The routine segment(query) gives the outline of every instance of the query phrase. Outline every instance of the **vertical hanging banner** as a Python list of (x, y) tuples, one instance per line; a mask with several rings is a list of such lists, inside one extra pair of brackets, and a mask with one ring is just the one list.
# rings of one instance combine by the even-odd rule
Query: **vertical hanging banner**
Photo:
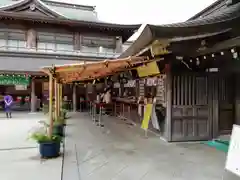
[(145, 77), (149, 76), (156, 75), (160, 74), (160, 71), (156, 62), (157, 61), (152, 61), (154, 62), (151, 62), (143, 66), (141, 66), (137, 68), (138, 75), (141, 79), (141, 77)]
[(146, 107), (144, 114), (144, 119), (143, 117), (141, 128), (145, 130), (147, 130), (149, 125), (149, 123), (151, 116), (152, 112), (153, 104), (147, 104)]

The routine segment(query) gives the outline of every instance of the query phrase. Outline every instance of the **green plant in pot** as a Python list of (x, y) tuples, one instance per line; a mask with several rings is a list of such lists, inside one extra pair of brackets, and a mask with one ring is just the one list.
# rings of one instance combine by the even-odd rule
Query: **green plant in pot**
[(42, 121), (40, 121), (41, 127), (40, 127), (36, 129), (31, 133), (30, 134), (29, 138), (35, 140), (39, 145), (39, 151), (42, 158), (51, 158), (58, 157), (60, 154), (60, 146), (62, 141), (62, 137), (58, 135), (52, 134), (54, 135), (49, 135), (48, 130), (49, 132), (49, 126), (46, 122)]
[(59, 136), (63, 137), (64, 135), (64, 127), (65, 119), (61, 117), (60, 117), (56, 119), (55, 120), (53, 126), (53, 134)]

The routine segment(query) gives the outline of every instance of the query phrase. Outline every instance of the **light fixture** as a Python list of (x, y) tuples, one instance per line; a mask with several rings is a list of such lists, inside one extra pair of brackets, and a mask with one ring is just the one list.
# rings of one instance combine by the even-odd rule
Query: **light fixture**
[(233, 54), (233, 58), (236, 59), (238, 58), (238, 53), (236, 52), (234, 53)]
[(204, 59), (206, 59), (206, 56), (204, 56)]
[(196, 64), (197, 65), (201, 64), (200, 63), (199, 59), (197, 59)]
[(224, 52), (219, 53), (222, 55), (224, 55)]
[(183, 57), (181, 56), (176, 56), (176, 59), (179, 60), (183, 60)]
[(192, 59), (190, 59), (190, 62), (192, 62)]
[(213, 55), (212, 53), (212, 57), (215, 57), (214, 53)]
[(231, 49), (231, 52), (234, 53), (236, 51), (233, 49)]

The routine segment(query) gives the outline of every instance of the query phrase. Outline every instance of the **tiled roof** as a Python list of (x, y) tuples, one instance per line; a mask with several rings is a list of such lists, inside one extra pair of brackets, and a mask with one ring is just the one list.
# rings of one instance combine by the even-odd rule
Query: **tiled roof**
[(9, 5), (17, 3), (15, 2), (17, 1), (7, 0), (0, 0), (0, 7), (1, 7)]
[(151, 24), (146, 25), (140, 36), (136, 40), (127, 50), (120, 55), (120, 58), (131, 56), (136, 54), (150, 44), (153, 40), (158, 39), (165, 38), (169, 39), (179, 37), (186, 37), (188, 36), (197, 37), (197, 35), (202, 35), (210, 33), (216, 33), (234, 27), (232, 26), (237, 26), (237, 22), (239, 22), (240, 16), (240, 2), (236, 4), (231, 5), (226, 8), (222, 9), (202, 18), (183, 22), (170, 24), (160, 25), (149, 25)]
[(240, 2), (236, 4), (212, 13), (207, 16), (203, 17), (204, 18), (196, 19), (179, 23), (168, 24), (157, 26), (154, 27), (191, 27), (203, 25), (213, 24), (229, 20), (236, 18), (240, 16)]
[[(86, 21), (91, 22), (100, 22), (98, 18), (97, 19), (97, 14), (94, 9), (96, 8), (93, 6), (76, 5), (72, 4), (58, 2), (47, 0), (36, 0), (38, 1), (43, 5), (49, 9), (63, 16), (67, 19), (72, 20)], [(24, 0), (20, 0), (16, 1), (10, 0), (0, 0), (0, 8), (2, 7), (6, 7), (11, 5), (20, 3), (22, 1), (26, 1)]]
[(208, 15), (223, 8), (226, 8), (227, 7), (226, 2), (228, 0), (217, 0), (209, 6), (204, 9), (196, 14), (187, 20), (192, 20), (200, 18), (200, 17)]
[(92, 22), (99, 22), (99, 19), (97, 18), (97, 14), (92, 6), (85, 6), (68, 4), (64, 3), (55, 2), (43, 0), (42, 1), (47, 7), (56, 12), (64, 16), (68, 19), (75, 20), (87, 21)]

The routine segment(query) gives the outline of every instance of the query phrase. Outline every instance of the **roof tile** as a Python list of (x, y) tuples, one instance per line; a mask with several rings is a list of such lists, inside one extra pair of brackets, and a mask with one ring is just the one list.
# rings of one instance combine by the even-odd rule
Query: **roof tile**
[[(93, 6), (82, 6), (82, 8), (81, 9), (81, 5), (68, 4), (66, 3), (56, 2), (48, 0), (39, 0), (41, 3), (42, 4), (50, 9), (55, 12), (62, 15), (63, 16), (70, 20), (75, 20), (93, 22), (100, 22), (100, 21), (97, 16), (97, 14), (94, 10), (94, 8), (89, 8)], [(0, 7), (8, 6), (13, 4), (20, 3), (18, 2), (22, 0), (17, 1), (9, 0), (0, 0)]]

